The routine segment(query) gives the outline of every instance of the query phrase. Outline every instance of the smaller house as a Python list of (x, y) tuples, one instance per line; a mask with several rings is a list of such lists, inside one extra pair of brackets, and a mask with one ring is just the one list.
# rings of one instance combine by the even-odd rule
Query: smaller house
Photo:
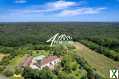
[(38, 65), (39, 61), (40, 63), (42, 59), (46, 57), (43, 55), (39, 55), (41, 56), (37, 56), (32, 59), (32, 63), (30, 65), (31, 68), (34, 69), (39, 69)]
[(46, 57), (43, 55), (39, 55), (41, 56), (37, 56), (33, 58), (32, 62), (35, 63), (38, 61), (40, 61), (44, 58)]

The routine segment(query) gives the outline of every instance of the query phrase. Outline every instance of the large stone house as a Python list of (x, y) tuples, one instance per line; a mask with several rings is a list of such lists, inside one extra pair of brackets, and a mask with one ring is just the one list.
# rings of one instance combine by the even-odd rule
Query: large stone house
[(48, 67), (50, 69), (54, 69), (54, 67), (57, 63), (61, 62), (61, 58), (56, 56), (54, 56), (42, 57), (44, 56), (40, 57), (39, 55), (39, 58), (35, 57), (37, 58), (33, 58), (32, 63), (30, 65), (31, 68), (34, 69), (41, 69), (45, 67)]
[(56, 56), (49, 56), (45, 58), (41, 61), (40, 67), (41, 69), (45, 67), (47, 67), (51, 69), (54, 69), (54, 65), (55, 65), (61, 61), (61, 58), (60, 58)]
[(28, 67), (32, 62), (33, 57), (28, 55), (24, 58), (24, 59), (20, 64), (19, 66), (25, 68), (23, 67)]

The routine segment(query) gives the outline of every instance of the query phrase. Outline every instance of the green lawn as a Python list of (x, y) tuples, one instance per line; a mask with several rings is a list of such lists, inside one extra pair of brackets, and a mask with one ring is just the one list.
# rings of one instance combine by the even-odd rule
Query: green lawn
[(35, 56), (33, 57), (43, 55), (45, 56), (48, 56), (49, 55), (49, 51), (43, 50), (30, 50), (31, 53), (32, 51), (32, 56)]
[(21, 63), (25, 56), (26, 55), (17, 55), (16, 57), (15, 55), (15, 59), (14, 57), (11, 61), (10, 59), (10, 65), (9, 63), (8, 68), (10, 68), (14, 70), (16, 67), (17, 66)]
[(76, 47), (76, 48), (80, 56), (84, 58), (88, 63), (90, 65), (97, 70), (98, 73), (103, 76), (107, 78), (109, 78), (109, 70), (115, 68), (113, 67), (117, 67), (119, 70), (119, 62), (117, 62), (109, 58), (108, 58), (101, 54), (97, 53), (94, 51), (93, 51), (87, 47), (77, 42), (73, 45)]

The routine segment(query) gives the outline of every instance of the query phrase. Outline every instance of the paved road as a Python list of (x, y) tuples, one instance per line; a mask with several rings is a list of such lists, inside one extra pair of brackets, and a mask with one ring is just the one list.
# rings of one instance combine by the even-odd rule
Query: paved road
[(6, 77), (0, 74), (0, 79), (10, 79)]

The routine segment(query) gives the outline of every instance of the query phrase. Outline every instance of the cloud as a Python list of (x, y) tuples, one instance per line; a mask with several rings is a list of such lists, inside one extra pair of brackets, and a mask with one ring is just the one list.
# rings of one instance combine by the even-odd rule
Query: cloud
[(39, 6), (34, 6), (36, 7), (33, 6), (32, 8), (38, 8), (36, 9), (29, 10), (30, 13), (30, 11), (35, 12), (49, 12), (61, 10), (66, 9), (80, 5), (76, 2), (68, 1), (59, 0), (61, 1), (49, 2)]
[(26, 3), (28, 1), (24, 0), (16, 0), (15, 3)]
[(66, 16), (71, 15), (69, 16), (73, 15), (72, 16), (84, 14), (97, 14), (101, 12), (103, 10), (107, 8), (77, 8), (79, 9), (68, 10), (64, 10), (62, 11), (57, 15), (62, 16)]
[[(20, 10), (15, 10), (18, 14), (21, 13), (43, 13), (54, 12), (60, 10), (69, 9), (67, 8), (75, 7), (79, 5), (77, 2), (68, 1), (60, 0), (61, 1), (49, 2), (41, 5), (37, 5), (33, 6)], [(24, 2), (24, 0), (19, 0), (17, 0), (17, 3), (22, 3), (22, 1)]]
[[(85, 8), (80, 6), (82, 4), (79, 2), (69, 1), (59, 0), (61, 1), (50, 2), (44, 3), (46, 4), (38, 5), (34, 5), (30, 7), (26, 7), (23, 9), (14, 10), (14, 12), (12, 9), (11, 14), (12, 15), (14, 16), (14, 14), (19, 15), (36, 15), (34, 14), (41, 16), (50, 16), (48, 15), (53, 16), (59, 16), (57, 17), (64, 16), (73, 16), (85, 14), (97, 14), (104, 10), (105, 9), (107, 8), (103, 8), (99, 7), (100, 8), (93, 7), (95, 8), (89, 7)], [(17, 2), (21, 1), (22, 4), (22, 1), (24, 2), (26, 0), (16, 0), (19, 1)]]
[(65, 1), (61, 0), (60, 1), (52, 2), (50, 2), (46, 4), (47, 8), (54, 9), (62, 9), (74, 6), (78, 5), (78, 3), (69, 1)]

